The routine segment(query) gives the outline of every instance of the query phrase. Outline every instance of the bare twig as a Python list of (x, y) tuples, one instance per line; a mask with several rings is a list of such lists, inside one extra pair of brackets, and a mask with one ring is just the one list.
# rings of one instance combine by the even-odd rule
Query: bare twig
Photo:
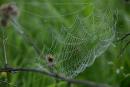
[(122, 41), (128, 37), (129, 35), (130, 37), (130, 33), (125, 34), (121, 39), (117, 40), (119, 41)]
[(130, 43), (130, 41), (128, 41), (122, 49), (120, 53), (121, 56), (125, 50)]
[(77, 80), (63, 77), (55, 73), (52, 73), (41, 70), (36, 69), (24, 68), (2, 68), (1, 67), (0, 72), (31, 72), (38, 73), (52, 77), (57, 79), (69, 82), (74, 84), (78, 84), (85, 85), (89, 87), (111, 87), (109, 85), (105, 84), (99, 84), (89, 81)]
[[(128, 41), (122, 49), (119, 56), (122, 55), (125, 50), (130, 43), (130, 41)], [(124, 40), (129, 36), (130, 36), (130, 33), (125, 34), (121, 39), (117, 40), (119, 41), (123, 41)]]

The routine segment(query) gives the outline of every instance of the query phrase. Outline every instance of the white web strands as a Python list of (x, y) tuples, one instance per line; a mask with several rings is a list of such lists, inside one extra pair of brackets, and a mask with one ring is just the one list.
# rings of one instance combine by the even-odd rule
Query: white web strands
[[(40, 25), (41, 26), (45, 29), (45, 28), (49, 28), (47, 26), (48, 25), (54, 28), (51, 30), (52, 34), (52, 45), (51, 47), (45, 46), (43, 47), (47, 47), (43, 50), (44, 57), (46, 57), (46, 53), (54, 55), (54, 67), (55, 67), (52, 71), (56, 72), (70, 78), (72, 78), (76, 76), (81, 72), (83, 72), (86, 68), (90, 66), (94, 63), (95, 59), (105, 52), (106, 50), (111, 44), (115, 36), (115, 30), (114, 32), (115, 25), (113, 17), (113, 13), (109, 10), (99, 11), (95, 8), (91, 7), (91, 4), (85, 3), (71, 3), (75, 1), (72, 1), (70, 4), (70, 0), (65, 3), (61, 2), (62, 3), (49, 3), (52, 1), (50, 0), (51, 1), (47, 1), (44, 3), (38, 3), (31, 2), (19, 3), (24, 5), (22, 6), (21, 7), (21, 18), (23, 15), (29, 20), (22, 20), (22, 17), (21, 19), (23, 23), (27, 26), (22, 26), (23, 24), (16, 21), (17, 23), (15, 24), (13, 23), (17, 31), (21, 32), (22, 35), (24, 35), (23, 30), (27, 28), (38, 29)], [(58, 20), (68, 26), (70, 22), (65, 18), (69, 16), (71, 16), (76, 19), (76, 20), (72, 27), (68, 28), (66, 27), (59, 28), (62, 30), (60, 31), (56, 28), (58, 27), (53, 26), (50, 21), (51, 21), (57, 22), (55, 23), (60, 22), (55, 20)], [(97, 11), (90, 12), (89, 16), (85, 17), (82, 15), (89, 6), (95, 10)], [(37, 63), (41, 66), (38, 67), (41, 69), (46, 68), (48, 69), (46, 62), (42, 60), (40, 58), (40, 62)], [(45, 21), (49, 21), (46, 25), (46, 26), (42, 26), (36, 21), (41, 21), (41, 19)], [(34, 21), (34, 25), (32, 25), (28, 24), (28, 23)], [(50, 49), (47, 52), (46, 49)], [(45, 38), (51, 38), (49, 37), (45, 36), (47, 37)], [(45, 22), (44, 21), (44, 25), (45, 25)], [(35, 26), (35, 25), (39, 25), (37, 26)]]
[[(94, 62), (96, 58), (100, 56), (100, 55), (106, 51), (106, 50), (111, 44), (115, 36), (114, 26), (111, 24), (113, 19), (110, 16), (111, 14), (108, 16), (110, 17), (105, 16), (104, 15), (104, 19), (103, 16), (94, 16), (94, 15), (84, 18), (85, 19), (78, 18), (75, 24), (72, 26), (71, 31), (65, 31), (61, 33), (65, 33), (66, 34), (61, 34), (57, 36), (57, 32), (55, 35), (55, 38), (58, 43), (61, 47), (59, 53), (56, 57), (56, 61), (58, 69), (58, 72), (65, 74), (65, 76), (72, 78), (76, 76), (81, 72), (85, 70), (85, 68), (91, 66)], [(111, 20), (109, 19), (111, 18)]]

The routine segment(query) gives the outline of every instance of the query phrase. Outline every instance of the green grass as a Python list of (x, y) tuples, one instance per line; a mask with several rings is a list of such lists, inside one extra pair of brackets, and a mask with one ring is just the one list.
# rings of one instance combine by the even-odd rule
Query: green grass
[[(36, 44), (39, 49), (44, 52), (45, 55), (49, 53), (56, 54), (64, 53), (64, 51), (60, 51), (63, 45), (57, 45), (56, 50), (53, 46), (51, 50), (50, 49), (54, 40), (54, 36), (62, 39), (62, 35), (64, 39), (70, 36), (66, 37), (66, 33), (64, 32), (58, 35), (54, 35), (58, 32), (60, 32), (60, 29), (64, 27), (68, 28), (68, 32), (73, 31), (72, 25), (75, 23), (77, 15), (79, 18), (79, 20), (86, 16), (91, 18), (86, 20), (84, 25), (77, 24), (73, 25), (79, 28), (86, 27), (86, 32), (90, 32), (92, 36), (89, 38), (87, 37), (88, 41), (91, 41), (92, 44), (89, 43), (86, 47), (81, 49), (83, 54), (87, 53), (88, 49), (90, 49), (100, 40), (94, 41), (97, 36), (102, 37), (106, 33), (109, 37), (109, 32), (100, 31), (107, 27), (111, 29), (114, 25), (115, 32), (115, 37), (112, 43), (106, 51), (102, 55), (98, 56), (92, 66), (88, 67), (82, 72), (78, 76), (74, 77), (77, 79), (94, 81), (96, 83), (103, 83), (111, 85), (114, 87), (125, 87), (124, 85), (128, 84), (129, 80), (130, 66), (130, 59), (129, 61), (130, 56), (129, 51), (130, 53), (130, 47), (128, 46), (122, 56), (119, 56), (121, 51), (123, 47), (130, 38), (126, 39), (123, 43), (115, 41), (117, 38), (121, 38), (125, 33), (129, 32), (130, 28), (130, 9), (129, 5), (120, 0), (28, 0), (30, 1), (24, 0), (13, 0), (17, 5), (19, 9), (20, 14), (18, 17), (17, 23), (19, 23), (18, 28), (19, 30), (21, 28)], [(13, 24), (10, 23), (5, 29), (7, 37), (8, 37), (6, 50), (7, 54), (8, 62), (11, 67), (18, 67), (37, 68), (39, 64), (43, 68), (48, 68), (44, 65), (47, 65), (44, 58), (36, 59), (40, 57), (36, 53), (32, 46), (24, 39), (22, 35), (17, 32)], [(55, 84), (55, 79), (48, 76), (43, 75), (34, 73), (27, 73), (11, 73), (9, 77), (9, 85), (5, 85), (5, 83), (1, 82), (0, 83), (0, 87), (15, 87), (12, 85), (17, 85), (17, 87), (55, 87), (56, 83)], [(2, 39), (0, 39), (0, 67), (4, 67), (3, 54), (2, 47), (3, 49), (2, 43)], [(64, 64), (75, 64), (75, 58), (81, 58), (78, 56), (73, 55), (71, 61), (68, 61), (62, 64), (62, 67), (60, 69), (68, 65)], [(59, 87), (67, 87), (66, 82), (61, 81), (58, 83)], [(7, 76), (0, 73), (0, 81), (2, 81), (6, 80)], [(96, 16), (100, 16), (100, 20), (95, 18), (95, 23), (96, 24), (92, 25), (93, 19), (92, 20), (93, 14), (96, 18)], [(6, 3), (10, 3), (10, 0), (0, 0), (0, 4)], [(87, 86), (73, 84), (73, 87), (85, 87)], [(73, 3), (73, 4), (69, 4), (57, 5), (53, 3)], [(2, 30), (0, 30), (0, 38), (2, 38)], [(74, 4), (75, 3), (87, 3), (85, 4)], [(35, 2), (33, 3), (37, 5), (31, 5), (31, 2)], [(83, 32), (78, 31), (81, 36)], [(67, 72), (68, 67), (64, 68)], [(61, 63), (57, 64), (58, 68)], [(69, 69), (73, 70), (73, 67), (69, 68)], [(105, 13), (106, 9), (109, 11)], [(73, 34), (75, 35), (76, 29)], [(70, 57), (70, 54), (66, 55)], [(102, 38), (107, 38), (106, 36)], [(103, 50), (105, 49), (101, 49), (101, 51)], [(115, 26), (116, 21), (116, 28)], [(58, 31), (55, 33), (53, 32)], [(126, 78), (128, 81), (127, 83)], [(58, 70), (56, 71), (62, 71)], [(104, 17), (105, 14), (105, 19)], [(1, 21), (1, 16), (0, 19)]]

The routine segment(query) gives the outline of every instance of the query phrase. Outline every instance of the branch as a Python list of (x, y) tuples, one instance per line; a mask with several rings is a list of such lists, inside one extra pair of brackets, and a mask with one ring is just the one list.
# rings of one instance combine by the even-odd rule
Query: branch
[[(119, 56), (122, 55), (125, 50), (130, 43), (130, 41), (128, 41), (122, 49)], [(130, 37), (130, 33), (125, 34), (121, 39), (117, 40), (119, 41), (124, 41), (129, 35)]]
[(36, 69), (22, 68), (2, 68), (1, 67), (0, 72), (17, 72), (15, 71), (20, 72), (31, 72), (38, 73), (52, 77), (60, 80), (69, 82), (75, 84), (80, 84), (85, 85), (89, 87), (111, 87), (109, 85), (103, 84), (98, 84), (90, 81), (78, 80), (66, 78), (62, 76), (55, 74), (57, 73), (52, 73), (41, 70)]
[(122, 41), (128, 37), (129, 35), (130, 37), (130, 33), (125, 34), (121, 39), (117, 40), (119, 41)]

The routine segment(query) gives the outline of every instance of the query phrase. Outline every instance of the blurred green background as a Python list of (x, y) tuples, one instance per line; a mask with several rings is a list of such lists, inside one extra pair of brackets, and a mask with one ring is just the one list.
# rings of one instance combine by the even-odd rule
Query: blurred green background
[[(75, 79), (88, 80), (92, 81), (96, 83), (103, 83), (111, 85), (114, 87), (130, 87), (129, 82), (130, 84), (130, 59), (129, 61), (130, 55), (130, 46), (127, 47), (121, 56), (119, 56), (121, 51), (124, 46), (130, 39), (129, 37), (122, 42), (117, 42), (117, 39), (121, 38), (124, 34), (128, 33), (130, 29), (130, 1), (128, 0), (27, 0), (0, 0), (0, 4), (7, 3), (16, 3), (19, 9), (18, 8), (19, 13), (18, 20), (20, 24), (17, 28), (21, 28), (30, 36), (40, 49), (50, 53), (49, 49), (51, 46), (53, 41), (50, 33), (52, 28), (53, 29), (59, 30), (63, 25), (67, 27), (69, 27), (74, 23), (76, 14), (82, 17), (83, 16), (90, 16), (93, 10), (101, 10), (100, 16), (102, 16), (104, 8), (105, 9), (110, 9), (113, 13), (114, 20), (116, 23), (116, 36), (113, 42), (105, 52), (101, 56), (96, 59), (93, 65), (89, 67), (83, 72), (78, 75)], [(40, 56), (36, 55), (34, 50), (23, 38), (14, 28), (14, 25), (10, 23), (5, 29), (8, 38), (7, 42), (7, 46), (6, 48), (8, 61), (10, 66), (15, 67), (27, 67), (32, 68), (37, 67), (37, 62), (36, 58)], [(23, 73), (15, 73), (11, 74), (8, 78), (9, 80), (8, 85), (4, 85), (7, 83), (1, 81), (5, 80), (7, 76), (3, 73), (0, 74), (0, 87), (15, 87), (14, 84), (17, 87), (56, 87), (55, 79), (44, 75), (44, 76), (39, 74), (22, 72)], [(3, 63), (2, 46), (1, 44), (0, 46), (0, 67), (4, 67)], [(67, 86), (66, 82), (60, 80), (58, 84), (57, 82), (58, 87), (67, 87)], [(72, 87), (85, 87), (87, 86), (74, 84), (73, 83)], [(56, 5), (59, 3), (71, 3), (67, 5), (66, 4), (60, 5)], [(74, 3), (76, 3), (78, 4), (76, 5), (70, 5)], [(87, 3), (88, 4), (80, 4), (77, 3)], [(2, 40), (0, 40), (0, 45), (2, 42)]]

